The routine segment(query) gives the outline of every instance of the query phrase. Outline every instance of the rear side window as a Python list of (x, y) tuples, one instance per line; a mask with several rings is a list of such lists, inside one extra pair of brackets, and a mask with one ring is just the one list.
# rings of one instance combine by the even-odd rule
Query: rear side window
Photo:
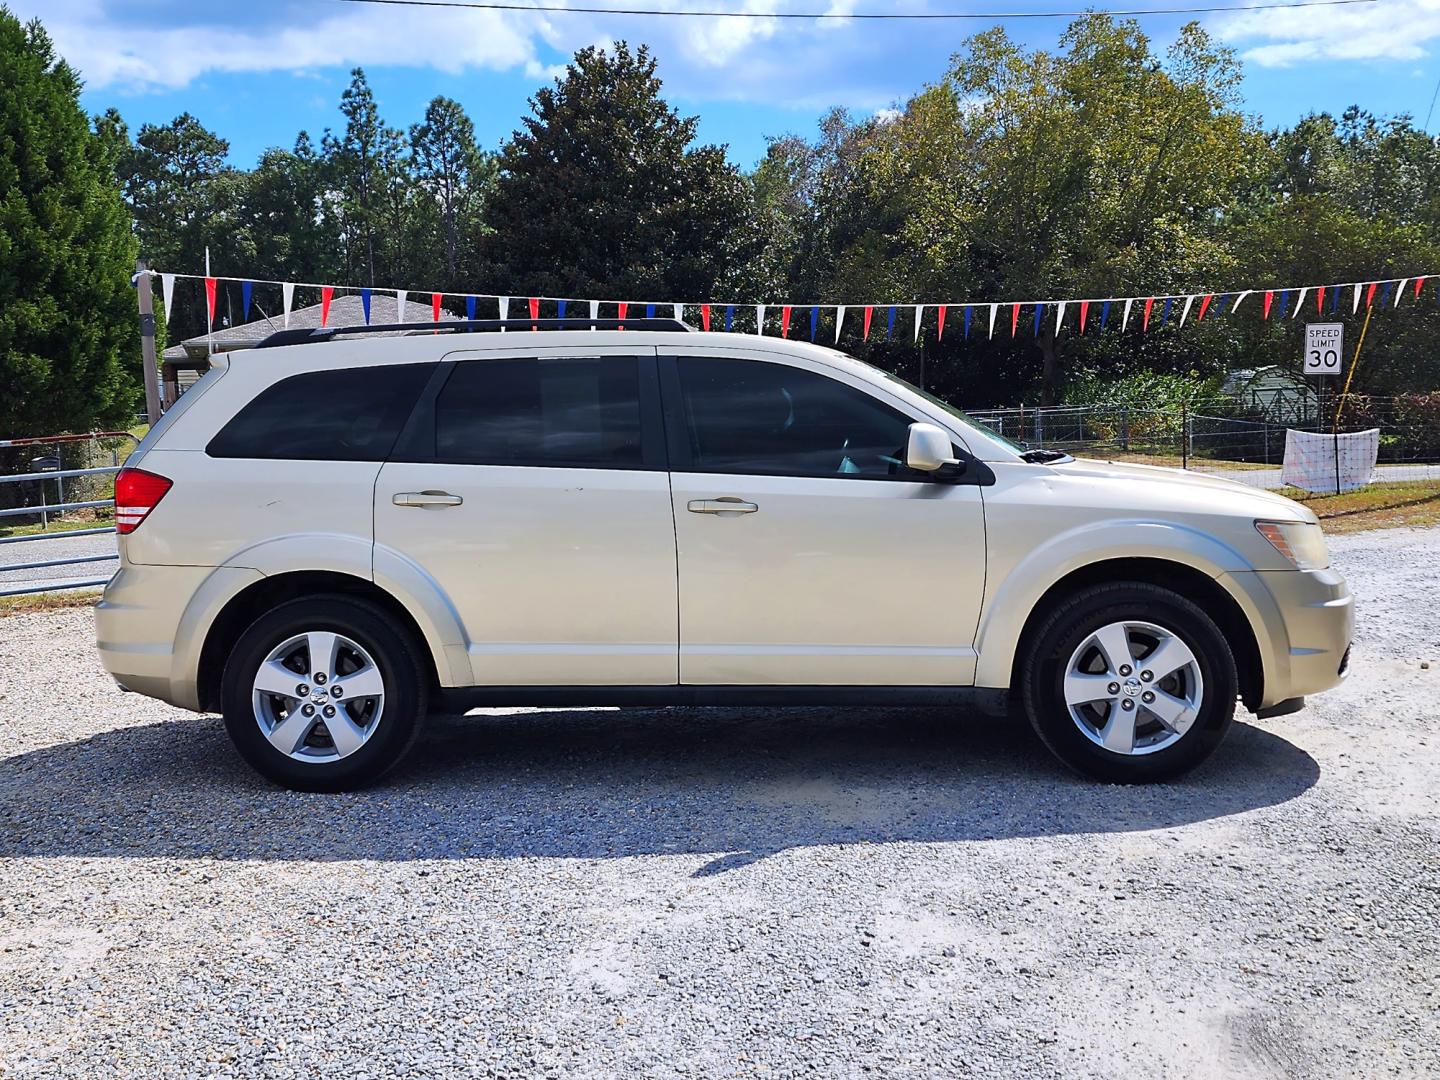
[(437, 398), (435, 417), (435, 457), (440, 463), (589, 468), (639, 468), (643, 467), (638, 360), (632, 356), (529, 358), (459, 361)]
[(409, 364), (315, 371), (290, 377), (271, 385), (233, 417), (206, 447), (212, 457), (354, 461), (384, 461), (435, 365)]
[(864, 391), (813, 371), (779, 363), (729, 358), (685, 357), (677, 362), (681, 402), (693, 469), (697, 471), (869, 479), (917, 479), (903, 464), (910, 418)]

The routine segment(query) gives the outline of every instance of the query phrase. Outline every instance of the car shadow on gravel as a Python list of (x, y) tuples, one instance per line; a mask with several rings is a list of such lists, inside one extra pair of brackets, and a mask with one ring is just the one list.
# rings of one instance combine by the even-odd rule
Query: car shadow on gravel
[(217, 718), (205, 717), (121, 729), (0, 760), (0, 858), (40, 856), (153, 857), (267, 860), (390, 860), (547, 857), (599, 858), (679, 853), (716, 855), (697, 874), (723, 872), (788, 848), (827, 844), (982, 841), (1000, 838), (1146, 830), (1192, 823), (1284, 803), (1315, 785), (1320, 768), (1308, 753), (1264, 729), (1238, 722), (1216, 756), (1183, 781), (1161, 786), (1125, 787), (1093, 784), (1061, 770), (1021, 721), (949, 709), (667, 709), (552, 711), (435, 719), (406, 762), (374, 789), (339, 795), (298, 794), (270, 786), (240, 762)]

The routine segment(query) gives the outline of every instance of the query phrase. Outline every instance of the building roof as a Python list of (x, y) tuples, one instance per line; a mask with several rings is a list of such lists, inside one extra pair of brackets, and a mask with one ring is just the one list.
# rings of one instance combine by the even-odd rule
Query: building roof
[[(287, 324), (283, 317), (261, 318), (248, 323), (217, 329), (211, 334), (198, 335), (166, 350), (163, 359), (170, 361), (204, 358), (212, 351), (221, 352), (251, 348), (274, 332), (285, 328), (296, 329), (317, 328), (321, 326), (322, 304), (292, 310)], [(376, 323), (406, 322), (423, 323), (432, 322), (433, 312), (431, 305), (406, 301), (403, 313), (397, 311), (395, 299), (385, 294), (372, 297), (370, 321)], [(366, 321), (361, 297), (357, 294), (338, 295), (331, 301), (327, 326), (364, 325)], [(464, 321), (442, 308), (440, 322)]]

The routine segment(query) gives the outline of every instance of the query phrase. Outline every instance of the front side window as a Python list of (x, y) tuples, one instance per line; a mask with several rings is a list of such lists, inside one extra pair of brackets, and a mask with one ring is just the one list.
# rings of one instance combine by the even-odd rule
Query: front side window
[(437, 398), (435, 416), (436, 461), (469, 464), (594, 468), (642, 468), (641, 415), (638, 362), (634, 356), (476, 360), (459, 362)]
[(826, 477), (917, 479), (903, 466), (910, 419), (897, 409), (854, 387), (813, 371), (778, 363), (741, 359), (680, 357), (677, 362), (679, 386), (692, 467), (699, 471)]
[(391, 450), (400, 430), (434, 368), (434, 364), (404, 364), (315, 371), (288, 377), (268, 387), (239, 411), (208, 444), (207, 452), (211, 457), (351, 461), (384, 461)]

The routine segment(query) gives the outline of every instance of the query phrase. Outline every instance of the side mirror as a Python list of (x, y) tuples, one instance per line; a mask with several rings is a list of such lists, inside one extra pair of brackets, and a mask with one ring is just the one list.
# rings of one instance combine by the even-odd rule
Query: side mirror
[(909, 425), (905, 462), (907, 467), (919, 471), (934, 473), (947, 466), (953, 466), (958, 463), (953, 454), (951, 437), (936, 425), (918, 422)]

